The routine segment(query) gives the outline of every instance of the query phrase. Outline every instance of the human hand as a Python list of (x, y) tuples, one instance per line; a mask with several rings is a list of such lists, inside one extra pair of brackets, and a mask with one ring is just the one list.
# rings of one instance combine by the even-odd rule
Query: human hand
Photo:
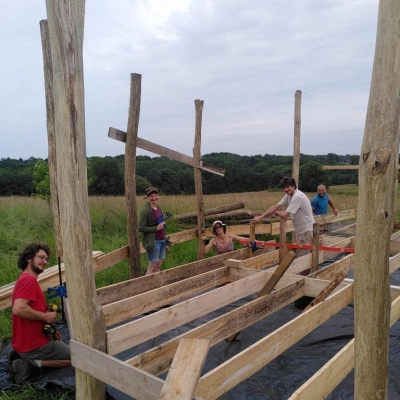
[(337, 211), (339, 210), (335, 208), (333, 211), (334, 211), (335, 216), (337, 216), (339, 211)]
[(46, 323), (50, 324), (55, 322), (57, 317), (57, 313), (56, 312), (52, 312), (48, 311), (45, 313), (45, 317), (44, 319)]
[(161, 228), (162, 230), (165, 224), (165, 221), (161, 222), (157, 225), (157, 231), (161, 230)]
[(262, 215), (258, 216), (256, 216), (250, 220), (252, 221), (250, 222), (258, 222), (262, 220)]
[(61, 333), (57, 330), (55, 334), (55, 339), (57, 340), (61, 340)]

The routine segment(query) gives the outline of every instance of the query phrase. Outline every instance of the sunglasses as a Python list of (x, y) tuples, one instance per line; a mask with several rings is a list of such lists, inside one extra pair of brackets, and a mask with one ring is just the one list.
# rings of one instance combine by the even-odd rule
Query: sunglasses
[(215, 224), (215, 229), (222, 228), (223, 228), (223, 226), (219, 224), (217, 224), (216, 226)]

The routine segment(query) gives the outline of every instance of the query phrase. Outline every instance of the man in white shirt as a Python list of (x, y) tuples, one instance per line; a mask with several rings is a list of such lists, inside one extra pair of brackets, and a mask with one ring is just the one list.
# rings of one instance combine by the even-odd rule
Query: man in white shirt
[[(297, 189), (295, 178), (285, 177), (280, 182), (286, 195), (276, 204), (272, 206), (262, 214), (253, 218), (252, 222), (259, 222), (264, 218), (273, 214), (285, 219), (291, 216), (292, 221), (295, 229), (296, 237), (296, 243), (300, 245), (312, 245), (313, 235), (313, 229), (314, 219), (310, 201), (304, 193)], [(305, 250), (297, 249), (296, 253), (298, 257), (310, 253), (310, 250)], [(280, 207), (286, 207), (286, 211), (280, 211)]]

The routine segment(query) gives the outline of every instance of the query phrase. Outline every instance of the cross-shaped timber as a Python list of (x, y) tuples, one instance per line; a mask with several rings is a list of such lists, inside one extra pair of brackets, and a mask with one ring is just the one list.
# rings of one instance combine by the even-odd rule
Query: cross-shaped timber
[[(220, 176), (225, 176), (225, 170), (213, 166), (205, 165), (202, 161), (198, 162), (191, 157), (146, 140), (141, 138), (137, 137), (137, 147), (151, 152), (183, 163)], [(119, 141), (126, 143), (126, 132), (110, 127), (109, 130), (108, 137), (112, 138)]]

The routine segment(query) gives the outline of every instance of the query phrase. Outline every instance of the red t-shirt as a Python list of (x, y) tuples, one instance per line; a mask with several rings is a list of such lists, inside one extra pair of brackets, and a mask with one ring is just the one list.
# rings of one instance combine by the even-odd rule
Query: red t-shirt
[[(43, 331), (44, 321), (34, 320), (29, 320), (12, 314), (12, 347), (19, 353), (23, 353), (28, 352), (45, 345), (52, 339), (41, 332)], [(22, 273), (18, 279), (13, 290), (12, 303), (17, 299), (22, 299), (29, 300), (29, 305), (32, 309), (43, 312), (47, 312), (47, 309), (45, 297), (35, 277), (26, 273)]]

